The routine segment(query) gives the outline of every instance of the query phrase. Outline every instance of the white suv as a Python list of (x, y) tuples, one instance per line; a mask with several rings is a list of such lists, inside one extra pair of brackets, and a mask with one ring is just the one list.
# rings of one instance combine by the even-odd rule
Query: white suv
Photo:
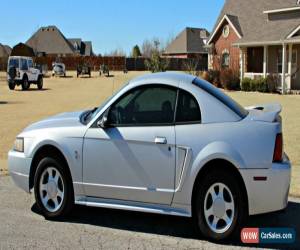
[(28, 90), (30, 86), (30, 84), (36, 84), (39, 90), (43, 88), (43, 78), (42, 74), (39, 69), (35, 68), (33, 64), (33, 60), (31, 57), (17, 56), (12, 56), (8, 58), (7, 77), (9, 89), (14, 90), (16, 85), (20, 85), (22, 86), (22, 90)]

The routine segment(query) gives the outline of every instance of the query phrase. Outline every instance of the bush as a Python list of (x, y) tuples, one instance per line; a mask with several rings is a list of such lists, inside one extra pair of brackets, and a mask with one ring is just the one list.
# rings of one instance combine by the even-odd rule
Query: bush
[(200, 77), (205, 80), (211, 83), (215, 86), (217, 87), (221, 87), (220, 82), (220, 71), (216, 70), (209, 70), (207, 71), (201, 72)]
[(274, 74), (268, 76), (267, 77), (266, 81), (268, 86), (268, 90), (270, 93), (274, 93), (276, 92), (276, 88), (278, 81), (278, 76)]
[(251, 85), (252, 79), (246, 77), (246, 78), (243, 79), (241, 85), (241, 90), (243, 91), (247, 91), (245, 92), (251, 91), (251, 87), (252, 87)]
[(187, 73), (193, 75), (197, 75), (195, 76), (199, 75), (199, 72), (197, 70), (198, 62), (195, 60), (187, 60), (183, 65), (186, 72)]
[(227, 90), (239, 90), (240, 88), (240, 81), (238, 72), (234, 71), (231, 69), (223, 69), (225, 70), (221, 70), (220, 75), (220, 82), (223, 88)]
[(265, 93), (272, 93), (276, 92), (276, 85), (277, 81), (276, 77), (272, 76), (270, 76), (266, 78), (255, 78), (257, 79), (244, 78), (242, 81), (242, 86), (241, 86), (243, 91), (251, 91), (256, 92), (254, 91)]
[(158, 52), (154, 52), (156, 53), (153, 53), (150, 59), (146, 59), (145, 61), (145, 65), (148, 69), (149, 70), (153, 73), (158, 72), (164, 72), (166, 71), (169, 64), (169, 61), (170, 60), (161, 58)]

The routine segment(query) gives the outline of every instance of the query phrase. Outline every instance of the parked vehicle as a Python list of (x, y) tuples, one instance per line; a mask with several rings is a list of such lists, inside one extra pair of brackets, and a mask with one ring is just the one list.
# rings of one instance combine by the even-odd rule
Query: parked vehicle
[(65, 65), (64, 63), (53, 62), (55, 63), (52, 63), (53, 70), (52, 71), (52, 76), (64, 76), (65, 78), (66, 74), (66, 70)]
[(90, 78), (91, 76), (91, 68), (90, 66), (86, 64), (81, 64), (83, 65), (78, 65), (77, 68), (77, 77), (79, 77), (81, 75), (89, 75)]
[(35, 68), (40, 70), (40, 71), (44, 78), (46, 76), (48, 72), (48, 68), (47, 64), (35, 64)]
[(91, 110), (72, 113), (64, 113), (33, 124), (17, 136), (13, 149), (9, 152), (8, 161), (10, 174), (16, 184), (27, 192), (34, 188), (35, 197), (38, 206), (45, 217), (52, 218), (66, 215), (74, 204), (157, 213), (180, 216), (193, 217), (203, 235), (210, 239), (221, 240), (238, 233), (248, 215), (260, 214), (284, 209), (287, 205), (290, 182), (291, 166), (288, 158), (283, 151), (282, 121), (280, 117), (281, 107), (278, 103), (244, 108), (210, 83), (190, 75), (173, 73), (156, 73), (137, 78), (131, 81), (99, 107)]
[(99, 73), (100, 77), (102, 74), (105, 75), (105, 73), (108, 78), (109, 76), (109, 69), (108, 65), (104, 64), (103, 63), (100, 67)]
[(43, 88), (43, 76), (40, 70), (34, 67), (33, 64), (33, 60), (31, 57), (15, 56), (10, 56), (8, 59), (7, 74), (7, 78), (9, 89), (14, 90), (16, 85), (17, 86), (21, 85), (23, 90), (27, 90), (30, 88), (30, 84), (36, 84), (39, 90)]

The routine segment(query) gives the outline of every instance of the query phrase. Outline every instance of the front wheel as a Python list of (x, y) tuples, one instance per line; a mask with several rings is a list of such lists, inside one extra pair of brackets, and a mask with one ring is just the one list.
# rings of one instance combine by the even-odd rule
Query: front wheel
[(15, 88), (15, 83), (13, 82), (9, 82), (9, 84), (8, 85), (10, 90), (14, 90)]
[(22, 82), (22, 90), (28, 90), (30, 88), (30, 84), (26, 76), (25, 76)]
[(214, 240), (223, 240), (238, 233), (246, 217), (247, 209), (245, 205), (245, 201), (240, 188), (234, 176), (227, 172), (223, 171), (213, 171), (206, 176), (201, 183), (200, 189), (197, 194), (195, 214), (197, 225), (203, 235), (208, 238)]
[(34, 189), (35, 197), (37, 205), (42, 213), (46, 218), (56, 218), (67, 214), (73, 206), (74, 202), (73, 186), (72, 185), (71, 178), (66, 170), (64, 165), (58, 160), (48, 157), (46, 157), (40, 161), (35, 175), (34, 182)]

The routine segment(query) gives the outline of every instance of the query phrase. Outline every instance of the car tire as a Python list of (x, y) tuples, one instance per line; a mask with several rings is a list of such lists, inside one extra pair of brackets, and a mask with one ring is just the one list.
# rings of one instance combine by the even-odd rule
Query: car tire
[(247, 210), (246, 203), (236, 179), (230, 172), (226, 171), (216, 171), (209, 172), (201, 181), (201, 185), (197, 193), (195, 208), (193, 215), (198, 228), (204, 237), (214, 241), (224, 240), (233, 236), (238, 235), (247, 215)]
[(14, 90), (15, 88), (15, 83), (13, 82), (9, 82), (9, 84), (8, 85), (10, 90)]
[(36, 203), (42, 214), (47, 218), (58, 218), (68, 214), (72, 208), (74, 204), (74, 194), (72, 182), (70, 176), (66, 170), (66, 166), (59, 160), (51, 157), (44, 157), (39, 163), (35, 174), (34, 181), (34, 191), (35, 195)]
[(40, 91), (43, 87), (43, 77), (39, 77), (37, 82), (37, 86)]
[(23, 92), (24, 90), (28, 90), (30, 88), (30, 84), (26, 75), (23, 79), (22, 84), (22, 88)]

